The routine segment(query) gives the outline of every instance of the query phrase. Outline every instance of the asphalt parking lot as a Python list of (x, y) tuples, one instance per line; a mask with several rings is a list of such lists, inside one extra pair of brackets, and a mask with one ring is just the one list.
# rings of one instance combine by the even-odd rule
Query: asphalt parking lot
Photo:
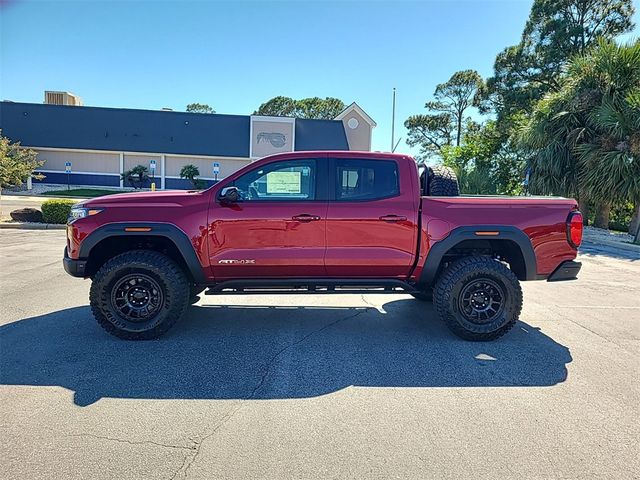
[(579, 281), (560, 283), (532, 282), (524, 284), (525, 305), (520, 322), (510, 334), (495, 342), (482, 344), (459, 341), (436, 319), (432, 306), (405, 296), (242, 296), (204, 297), (166, 337), (152, 342), (124, 342), (111, 337), (98, 328), (87, 307), (89, 282), (67, 276), (60, 265), (65, 231), (16, 231), (0, 230), (0, 330), (1, 478), (41, 479), (318, 478), (640, 478), (639, 438), (640, 434), (640, 255), (588, 248), (582, 252), (583, 269)]

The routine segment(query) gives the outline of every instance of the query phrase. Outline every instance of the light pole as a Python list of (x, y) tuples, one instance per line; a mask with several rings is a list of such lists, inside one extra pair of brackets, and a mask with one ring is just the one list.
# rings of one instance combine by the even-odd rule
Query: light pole
[(392, 112), (392, 116), (391, 137), (391, 151), (392, 153), (395, 149), (395, 117), (396, 95), (396, 89), (394, 86), (393, 91)]

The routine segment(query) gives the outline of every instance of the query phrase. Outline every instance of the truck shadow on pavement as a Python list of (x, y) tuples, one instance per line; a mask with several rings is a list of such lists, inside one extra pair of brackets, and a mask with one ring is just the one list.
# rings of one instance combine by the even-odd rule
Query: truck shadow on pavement
[(103, 332), (93, 319), (88, 307), (76, 307), (14, 322), (0, 327), (1, 383), (6, 385), (61, 386), (75, 391), (74, 402), (81, 406), (89, 405), (104, 397), (146, 399), (270, 399), (305, 398), (329, 394), (348, 387), (475, 387), (550, 386), (564, 381), (567, 376), (566, 364), (572, 361), (569, 349), (521, 321), (504, 337), (491, 343), (470, 343), (454, 337), (437, 318), (433, 306), (413, 299), (401, 299), (387, 302), (382, 309), (349, 307), (193, 306), (184, 321), (159, 340), (143, 342), (120, 341)]

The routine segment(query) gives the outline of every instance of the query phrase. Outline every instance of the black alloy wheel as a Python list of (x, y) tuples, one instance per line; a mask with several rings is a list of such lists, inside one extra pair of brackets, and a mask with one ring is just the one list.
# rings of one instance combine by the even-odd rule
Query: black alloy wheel
[(115, 284), (112, 290), (111, 300), (113, 308), (121, 315), (129, 320), (134, 322), (148, 320), (157, 314), (161, 308), (164, 302), (164, 296), (160, 287), (156, 281), (149, 276), (141, 273), (136, 273), (125, 276)]
[(478, 278), (465, 286), (461, 292), (459, 298), (459, 311), (469, 321), (480, 324), (492, 322), (495, 318), (501, 314), (504, 307), (505, 296), (503, 288), (497, 283), (488, 278)]

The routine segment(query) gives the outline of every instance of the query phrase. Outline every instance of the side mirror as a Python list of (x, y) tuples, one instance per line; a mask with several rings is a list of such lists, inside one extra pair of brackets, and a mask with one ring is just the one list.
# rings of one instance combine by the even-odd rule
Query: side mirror
[(218, 198), (219, 198), (220, 203), (225, 204), (234, 204), (238, 202), (240, 196), (238, 188), (234, 186), (229, 186), (231, 187), (226, 187), (221, 190)]

